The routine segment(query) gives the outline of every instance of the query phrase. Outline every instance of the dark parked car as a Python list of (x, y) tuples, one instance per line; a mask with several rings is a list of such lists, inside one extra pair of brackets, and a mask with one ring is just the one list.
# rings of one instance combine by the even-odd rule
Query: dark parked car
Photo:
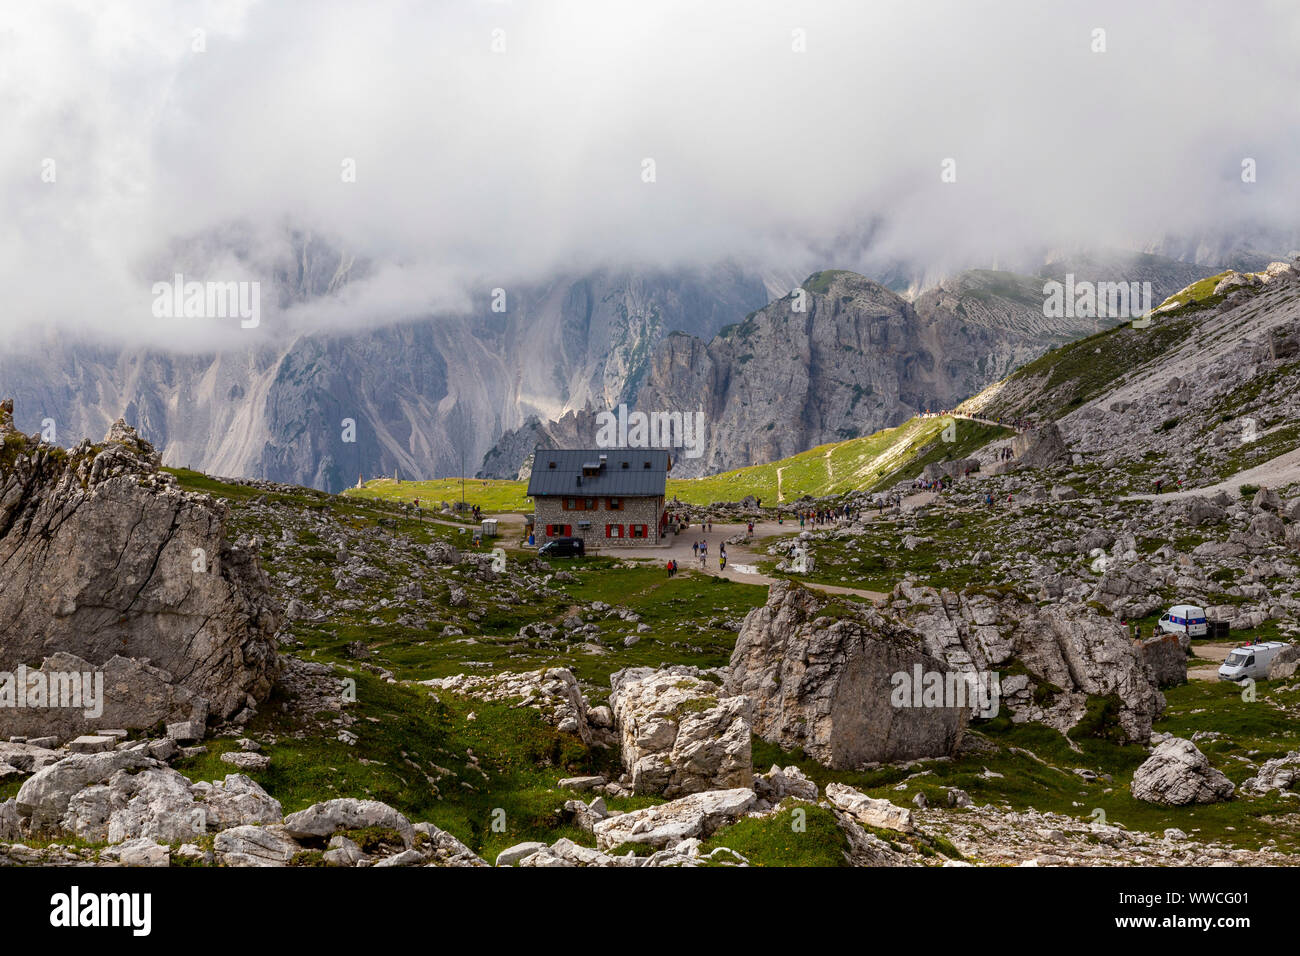
[(574, 537), (562, 537), (551, 540), (539, 549), (539, 555), (545, 557), (581, 557), (585, 555), (585, 543), (582, 538)]

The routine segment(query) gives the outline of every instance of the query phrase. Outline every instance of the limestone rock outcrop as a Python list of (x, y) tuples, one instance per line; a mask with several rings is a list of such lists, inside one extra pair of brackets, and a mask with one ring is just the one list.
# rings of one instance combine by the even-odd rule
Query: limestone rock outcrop
[(969, 706), (894, 706), (895, 674), (912, 675), (916, 667), (927, 673), (945, 673), (952, 668), (926, 650), (919, 635), (865, 607), (858, 616), (835, 619), (817, 616), (824, 600), (798, 585), (783, 581), (772, 584), (766, 605), (750, 612), (741, 626), (724, 691), (748, 696), (753, 703), (754, 732), (785, 749), (801, 748), (820, 763), (836, 768), (856, 767), (868, 763), (950, 755), (957, 749), (969, 717)]
[(1149, 738), (1152, 722), (1164, 708), (1164, 698), (1153, 684), (1142, 653), (1119, 622), (1085, 605), (1050, 605), (1042, 608), (1013, 594), (969, 590), (959, 593), (903, 583), (894, 588), (892, 605), (901, 620), (924, 636), (924, 648), (956, 670), (998, 674), (1017, 661), (1027, 672), (1000, 676), (999, 705), (1010, 710), (1013, 722), (1038, 721), (1065, 733), (1085, 716), (1089, 696), (1114, 697), (1118, 703), (1116, 718), (1125, 740), (1144, 741)]
[(99, 445), (85, 441), (68, 451), (14, 429), (11, 400), (0, 405), (0, 559), (6, 573), (0, 583), (0, 673), (35, 668), (59, 651), (104, 672), (108, 713), (89, 718), (80, 707), (41, 708), (0, 707), (0, 737), (36, 733), (32, 721), (50, 721), (51, 732), (64, 737), (103, 727), (148, 728), (168, 720), (231, 716), (268, 695), (278, 667), (273, 638), (281, 619), (253, 550), (228, 541), (225, 504), (178, 488), (152, 447), (120, 419)]
[(1048, 422), (1017, 434), (1012, 440), (1012, 452), (1016, 463), (1025, 468), (1044, 468), (1069, 458), (1070, 452), (1058, 425), (1053, 422)]
[(1141, 647), (1144, 660), (1151, 669), (1153, 679), (1156, 685), (1161, 688), (1179, 685), (1187, 682), (1187, 657), (1178, 634), (1167, 634), (1142, 640)]
[(610, 817), (595, 824), (594, 830), (598, 848), (608, 849), (627, 843), (639, 843), (662, 848), (670, 848), (690, 838), (706, 838), (718, 829), (740, 818), (755, 804), (756, 794), (746, 787), (693, 794), (665, 803)]
[(670, 798), (701, 791), (752, 786), (750, 701), (743, 696), (725, 696), (718, 685), (691, 674), (689, 668), (676, 667), (663, 670), (632, 668), (612, 674), (611, 706), (622, 744), (621, 753), (634, 793), (659, 793)]
[(1130, 790), (1134, 797), (1145, 802), (1169, 806), (1212, 803), (1230, 799), (1234, 792), (1234, 786), (1224, 774), (1211, 766), (1206, 756), (1188, 739), (1170, 738), (1159, 745), (1148, 759), (1135, 771)]

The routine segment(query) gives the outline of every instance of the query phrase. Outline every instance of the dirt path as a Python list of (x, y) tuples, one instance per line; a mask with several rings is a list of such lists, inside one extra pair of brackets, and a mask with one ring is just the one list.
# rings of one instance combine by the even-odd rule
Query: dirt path
[(1237, 646), (1239, 642), (1217, 642), (1205, 644), (1193, 644), (1193, 657), (1189, 659), (1187, 674), (1189, 680), (1200, 680), (1217, 681), (1219, 667), (1228, 654)]
[(1295, 449), (1261, 464), (1237, 473), (1229, 478), (1212, 485), (1159, 494), (1138, 494), (1127, 496), (1126, 500), (1180, 499), (1195, 496), (1212, 496), (1223, 490), (1236, 498), (1240, 484), (1248, 484), (1277, 489), (1300, 481), (1300, 449)]
[[(771, 521), (757, 523), (750, 544), (738, 543), (727, 545), (728, 559), (726, 568), (720, 571), (718, 559), (722, 542), (747, 530), (744, 524), (715, 524), (712, 532), (705, 533), (699, 526), (692, 526), (680, 535), (674, 535), (667, 546), (625, 547), (600, 549), (598, 553), (603, 557), (622, 557), (654, 561), (662, 566), (670, 559), (676, 559), (681, 570), (721, 577), (742, 583), (769, 585), (781, 579), (760, 573), (757, 566), (760, 560), (771, 560), (765, 552), (752, 550), (762, 539), (781, 534), (788, 534), (800, 530), (797, 520), (781, 524)], [(829, 593), (851, 595), (875, 602), (882, 600), (888, 595), (870, 590), (805, 581), (806, 586)], [(708, 544), (707, 558), (703, 566), (692, 549), (692, 544), (703, 540)]]

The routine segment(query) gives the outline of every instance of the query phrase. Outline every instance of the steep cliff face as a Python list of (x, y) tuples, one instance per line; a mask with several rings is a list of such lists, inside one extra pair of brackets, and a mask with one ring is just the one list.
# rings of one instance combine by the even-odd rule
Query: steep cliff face
[[(950, 407), (1052, 347), (1093, 331), (1093, 319), (1043, 317), (1043, 279), (1000, 272), (964, 272), (909, 302), (880, 284), (847, 271), (817, 272), (804, 283), (802, 301), (792, 292), (708, 340), (684, 333), (666, 335), (656, 348), (632, 407), (645, 413), (703, 411), (709, 436), (702, 457), (675, 456), (673, 476), (688, 477), (781, 458), (823, 443), (862, 435), (897, 424), (921, 410)], [(540, 418), (504, 435), (485, 460), (483, 477), (514, 477), (533, 446), (592, 445), (598, 427), (593, 407), (550, 421)]]
[(636, 397), (639, 411), (704, 411), (709, 435), (702, 457), (676, 459), (673, 474), (692, 475), (795, 454), (822, 441), (854, 437), (906, 418), (925, 402), (937, 357), (922, 343), (920, 322), (911, 306), (888, 289), (850, 273), (820, 273), (807, 282), (805, 296), (788, 295), (730, 328), (709, 343), (681, 335), (669, 337), (656, 352), (645, 384)]
[[(142, 351), (51, 341), (31, 350), (0, 355), (0, 379), (19, 402), (20, 426), (33, 432), (53, 425), (58, 443), (100, 434), (120, 415), (133, 422), (170, 465), (192, 466), (210, 473), (265, 478), (337, 491), (376, 474), (442, 476), (474, 471), (499, 436), (536, 416), (549, 421), (574, 408), (607, 407), (630, 397), (646, 373), (654, 348), (665, 334), (682, 329), (710, 339), (724, 323), (768, 301), (762, 281), (732, 267), (689, 272), (571, 276), (538, 286), (506, 289), (505, 312), (493, 312), (488, 296), (474, 313), (429, 318), (350, 333), (314, 332), (282, 341), (270, 336), (220, 352), (190, 355), (157, 350)], [(285, 305), (330, 295), (363, 269), (345, 256), (304, 240), (295, 259), (276, 267), (273, 298)]]
[(710, 435), (703, 457), (675, 459), (674, 474), (687, 477), (776, 459), (827, 442), (853, 437), (895, 425), (921, 410), (949, 407), (1056, 344), (1090, 332), (1092, 319), (1044, 319), (1042, 280), (1003, 273), (966, 273), (921, 296), (914, 305), (877, 283), (849, 272), (822, 272), (804, 282), (804, 311), (796, 311), (798, 300), (793, 294), (769, 305), (707, 343), (691, 336), (671, 335), (660, 344), (635, 404), (639, 410), (704, 410)]
[(83, 709), (0, 707), (0, 736), (28, 732), (33, 719), (41, 732), (74, 735), (92, 727), (149, 727), (164, 720), (228, 717), (268, 694), (278, 665), (272, 639), (281, 619), (253, 553), (226, 540), (224, 506), (176, 488), (151, 446), (119, 420), (100, 445), (84, 441), (69, 452), (40, 442), (12, 428), (12, 401), (0, 405), (0, 568), (0, 671), (14, 674), (21, 665), (34, 669), (50, 656), (87, 665), (74, 670), (104, 671), (108, 707), (89, 721)]

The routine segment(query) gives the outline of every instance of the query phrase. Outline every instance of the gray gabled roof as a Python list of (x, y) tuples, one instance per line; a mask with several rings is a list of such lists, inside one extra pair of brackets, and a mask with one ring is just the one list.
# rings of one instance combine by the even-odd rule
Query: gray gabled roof
[[(559, 495), (576, 497), (611, 496), (615, 497), (664, 496), (666, 486), (666, 475), (672, 463), (667, 449), (550, 449), (538, 447), (535, 452), (527, 493), (530, 497)], [(598, 476), (583, 475), (584, 466), (600, 469)], [(602, 455), (605, 459), (604, 469), (599, 468)]]

